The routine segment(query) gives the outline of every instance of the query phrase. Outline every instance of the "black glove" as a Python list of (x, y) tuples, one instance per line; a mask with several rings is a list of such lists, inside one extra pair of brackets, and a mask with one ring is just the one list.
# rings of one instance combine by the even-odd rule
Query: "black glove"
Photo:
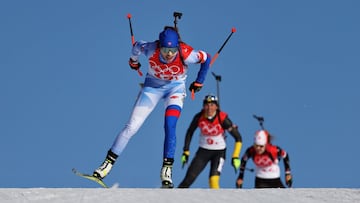
[(141, 63), (136, 60), (133, 60), (131, 57), (129, 60), (129, 65), (131, 69), (136, 70), (136, 71), (140, 69), (141, 65)]
[(201, 89), (203, 85), (204, 84), (198, 83), (194, 81), (195, 82), (192, 82), (189, 88), (190, 91), (199, 92)]

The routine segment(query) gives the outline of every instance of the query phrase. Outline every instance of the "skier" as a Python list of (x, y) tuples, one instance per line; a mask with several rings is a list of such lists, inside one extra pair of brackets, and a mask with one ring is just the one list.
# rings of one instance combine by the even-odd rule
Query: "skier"
[(206, 95), (203, 101), (203, 107), (201, 111), (195, 115), (186, 133), (185, 142), (183, 150), (184, 150), (181, 161), (182, 161), (183, 167), (188, 161), (190, 153), (189, 149), (192, 137), (196, 129), (199, 128), (200, 132), (199, 147), (194, 158), (191, 163), (188, 169), (185, 177), (178, 187), (181, 188), (189, 188), (201, 172), (206, 166), (208, 162), (210, 162), (209, 183), (209, 187), (215, 189), (220, 188), (219, 184), (220, 174), (225, 160), (226, 150), (225, 131), (228, 131), (232, 135), (235, 140), (234, 150), (232, 156), (232, 165), (236, 172), (240, 166), (240, 161), (239, 156), (242, 145), (242, 138), (236, 125), (232, 123), (227, 114), (219, 109), (217, 96), (211, 95)]
[(186, 91), (185, 82), (189, 64), (200, 64), (200, 69), (198, 72), (196, 80), (192, 82), (189, 88), (190, 91), (198, 92), (202, 87), (210, 64), (211, 58), (209, 54), (204, 51), (199, 50), (195, 50), (190, 46), (180, 40), (179, 33), (175, 27), (165, 26), (164, 30), (159, 35), (159, 39), (153, 42), (139, 41), (135, 42), (129, 62), (131, 69), (138, 71), (141, 66), (138, 57), (142, 54), (148, 58), (149, 66), (143, 87), (137, 99), (129, 120), (123, 129), (117, 136), (108, 152), (104, 162), (93, 172), (93, 176), (102, 179), (110, 172), (117, 158), (123, 151), (131, 137), (136, 133), (160, 100), (163, 99), (165, 104), (165, 115), (164, 122), (165, 136), (163, 154), (163, 163), (160, 176), (164, 188), (173, 188), (172, 175), (172, 169), (176, 145), (176, 125), (182, 109), (184, 99), (186, 96)]
[(242, 155), (241, 161), (240, 172), (236, 182), (236, 188), (242, 188), (244, 173), (248, 159), (252, 158), (254, 163), (256, 167), (255, 182), (255, 188), (285, 188), (280, 178), (280, 174), (279, 159), (283, 159), (284, 163), (285, 175), (285, 181), (287, 186), (291, 188), (292, 182), (292, 178), (290, 166), (289, 156), (287, 152), (279, 147), (271, 144), (270, 141), (272, 137), (267, 130), (260, 130), (255, 133), (254, 140), (254, 145), (248, 148), (243, 156)]

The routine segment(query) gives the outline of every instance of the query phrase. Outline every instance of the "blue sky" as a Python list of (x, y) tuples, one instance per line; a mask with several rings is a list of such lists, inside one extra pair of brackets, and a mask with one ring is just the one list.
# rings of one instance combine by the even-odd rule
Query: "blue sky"
[[(265, 117), (265, 127), (276, 136), (274, 143), (287, 150), (290, 155), (295, 187), (302, 188), (342, 187), (358, 189), (360, 178), (358, 171), (360, 165), (356, 157), (356, 151), (360, 138), (357, 132), (360, 119), (359, 69), (360, 41), (359, 12), (360, 2), (355, 0), (336, 1), (332, 0), (274, 1), (216, 1), (209, 3), (188, 0), (171, 2), (159, 1), (78, 1), (15, 0), (0, 2), (0, 134), (2, 139), (0, 143), (0, 187), (97, 187), (92, 183), (74, 176), (70, 170), (74, 167), (85, 172), (92, 172), (101, 163), (117, 134), (127, 121), (143, 78), (129, 68), (127, 63), (131, 47), (131, 42), (127, 14), (131, 13), (135, 39), (154, 40), (165, 25), (173, 25), (173, 11), (183, 12), (183, 16), (178, 23), (183, 40), (195, 48), (204, 50), (214, 55), (234, 26), (237, 30), (212, 66), (202, 90), (191, 101), (189, 93), (178, 125), (177, 155), (173, 173), (175, 185), (179, 184), (187, 171), (181, 168), (180, 158), (186, 130), (193, 115), (201, 109), (201, 100), (207, 93), (216, 93), (216, 82), (211, 72), (221, 75), (220, 96), (222, 108), (238, 126), (243, 137), (243, 151), (252, 144), (253, 133), (260, 127), (252, 115), (256, 114)], [(112, 172), (105, 180), (110, 185), (118, 182), (121, 187), (138, 187), (151, 188), (160, 186), (159, 174), (162, 161), (163, 129), (163, 103), (160, 103), (120, 156)], [(221, 188), (234, 188), (236, 176), (228, 158), (221, 177)], [(191, 187), (198, 188), (208, 188), (208, 168), (206, 168)], [(252, 188), (254, 184), (254, 174), (246, 172), (244, 188)], [(195, 79), (199, 66), (192, 65), (188, 77), (188, 85)], [(197, 137), (195, 134), (191, 147), (191, 159), (197, 150)], [(229, 135), (227, 156), (231, 156), (233, 140)], [(140, 60), (145, 73), (146, 60), (143, 56)], [(248, 167), (254, 167), (250, 161)]]

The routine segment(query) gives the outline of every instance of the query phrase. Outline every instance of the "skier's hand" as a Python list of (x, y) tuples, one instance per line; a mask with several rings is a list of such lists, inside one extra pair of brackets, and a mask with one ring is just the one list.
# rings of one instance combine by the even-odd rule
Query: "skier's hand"
[(243, 183), (243, 179), (239, 178), (238, 180), (237, 178), (236, 184), (236, 188), (242, 188)]
[(232, 160), (231, 164), (234, 168), (235, 169), (235, 173), (237, 173), (238, 169), (240, 168), (241, 160), (237, 157), (233, 157)]
[(181, 158), (182, 166), (183, 169), (185, 165), (188, 161), (188, 160), (190, 153), (189, 151), (184, 151)]
[(290, 174), (286, 174), (285, 177), (285, 181), (287, 186), (291, 188), (292, 186), (292, 175)]
[(189, 88), (190, 91), (193, 92), (199, 92), (201, 89), (203, 85), (204, 84), (199, 83), (195, 81), (193, 82), (192, 82)]
[(129, 60), (129, 65), (131, 69), (138, 71), (140, 69), (141, 65), (141, 63), (136, 60), (133, 60), (131, 57)]

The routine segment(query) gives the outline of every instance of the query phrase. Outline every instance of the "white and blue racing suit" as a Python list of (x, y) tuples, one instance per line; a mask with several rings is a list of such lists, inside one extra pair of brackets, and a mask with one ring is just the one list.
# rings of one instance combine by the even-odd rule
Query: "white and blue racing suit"
[(139, 56), (143, 54), (148, 58), (149, 64), (145, 80), (144, 85), (137, 99), (129, 120), (121, 132), (117, 136), (111, 148), (112, 153), (120, 155), (126, 146), (131, 137), (136, 133), (160, 100), (163, 99), (165, 104), (165, 119), (164, 124), (165, 134), (163, 158), (174, 158), (176, 146), (176, 124), (180, 115), (186, 95), (186, 91), (185, 82), (189, 64), (194, 64), (201, 63), (195, 82), (203, 84), (210, 65), (211, 58), (209, 54), (201, 50), (197, 51), (187, 44), (180, 42), (180, 46), (176, 56), (172, 62), (166, 63), (161, 54), (158, 41), (151, 42), (139, 41), (133, 45), (131, 58), (137, 61)]

